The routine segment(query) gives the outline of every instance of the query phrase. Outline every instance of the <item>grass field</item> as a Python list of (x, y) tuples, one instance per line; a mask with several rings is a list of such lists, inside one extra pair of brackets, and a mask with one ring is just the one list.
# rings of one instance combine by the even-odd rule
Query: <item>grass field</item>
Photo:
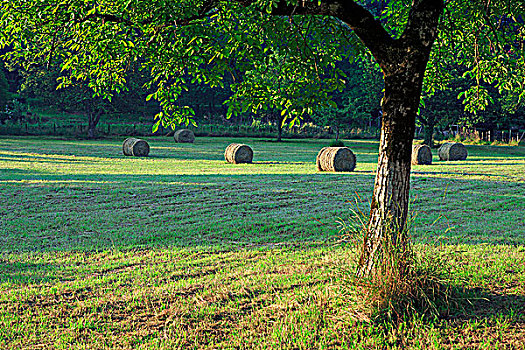
[[(121, 152), (121, 140), (76, 141), (47, 138), (18, 138), (0, 137), (0, 348), (150, 348), (258, 348), (265, 349), (388, 348), (521, 349), (525, 341), (525, 148), (512, 147), (468, 146), (469, 158), (462, 162), (438, 162), (436, 155), (432, 166), (414, 166), (412, 180), (412, 212), (417, 214), (412, 233), (417, 250), (448, 257), (452, 266), (452, 283), (464, 298), (445, 318), (408, 321), (396, 329), (362, 321), (354, 306), (358, 301), (351, 282), (353, 246), (339, 243), (338, 219), (349, 220), (356, 203), (364, 209), (370, 199), (377, 156), (376, 141), (347, 141), (357, 156), (357, 169), (351, 173), (318, 173), (315, 169), (315, 155), (328, 141), (306, 140), (280, 143), (248, 139), (198, 138), (195, 144), (175, 144), (168, 138), (150, 138), (150, 158), (125, 158)], [(233, 165), (223, 162), (224, 147), (234, 141), (251, 144), (255, 153), (253, 164)]]

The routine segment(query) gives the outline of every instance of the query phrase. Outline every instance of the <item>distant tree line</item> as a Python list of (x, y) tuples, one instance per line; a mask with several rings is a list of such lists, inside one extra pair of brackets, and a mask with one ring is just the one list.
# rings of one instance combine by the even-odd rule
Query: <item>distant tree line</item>
[[(81, 80), (75, 81), (67, 87), (60, 87), (61, 68), (58, 63), (48, 66), (33, 66), (29, 69), (8, 67), (2, 62), (0, 72), (0, 122), (16, 121), (31, 114), (31, 110), (44, 110), (85, 115), (88, 137), (95, 137), (97, 126), (103, 115), (116, 114), (134, 117), (151, 118), (162, 108), (156, 101), (146, 101), (149, 91), (144, 85), (151, 79), (148, 73), (137, 68), (129, 70), (125, 87), (110, 100), (95, 95), (86, 82)], [(491, 103), (482, 111), (467, 112), (461, 95), (472, 83), (459, 65), (450, 66), (449, 88), (424, 94), (418, 115), (418, 122), (423, 132), (424, 143), (432, 145), (435, 132), (449, 129), (453, 126), (474, 127), (490, 141), (494, 140), (495, 130), (525, 130), (525, 106), (510, 93), (502, 96), (489, 84), (483, 84)], [(330, 128), (338, 140), (341, 130), (364, 129), (380, 126), (381, 99), (383, 87), (381, 72), (371, 56), (354, 60), (345, 60), (338, 64), (337, 69), (341, 69), (347, 77), (342, 90), (333, 92), (332, 104), (303, 117), (303, 122)], [(277, 108), (269, 108), (265, 111), (248, 111), (228, 116), (228, 106), (226, 102), (231, 95), (232, 78), (225, 77), (223, 87), (211, 87), (207, 84), (195, 82), (188, 85), (188, 90), (180, 94), (176, 104), (191, 107), (195, 112), (194, 121), (201, 125), (247, 125), (255, 123), (273, 124), (276, 128), (278, 142), (282, 137), (282, 132), (286, 124), (286, 115)], [(283, 84), (277, 77), (274, 84)]]

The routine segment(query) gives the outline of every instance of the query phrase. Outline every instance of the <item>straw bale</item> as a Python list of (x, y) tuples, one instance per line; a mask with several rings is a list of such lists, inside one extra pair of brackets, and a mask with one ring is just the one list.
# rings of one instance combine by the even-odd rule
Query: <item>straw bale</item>
[(251, 147), (247, 145), (243, 144), (231, 143), (225, 150), (225, 160), (229, 163), (235, 164), (246, 163), (251, 163), (253, 159), (253, 151)]
[(466, 160), (468, 153), (465, 146), (461, 143), (444, 143), (438, 150), (438, 155), (440, 160), (447, 161)]
[(195, 141), (195, 137), (194, 132), (188, 129), (179, 129), (181, 130), (177, 130), (174, 134), (174, 140), (179, 143), (192, 143)]
[(412, 150), (412, 154), (411, 163), (414, 165), (431, 165), (432, 163), (432, 153), (430, 147), (426, 145), (413, 145)]
[(356, 166), (356, 158), (353, 152), (349, 148), (345, 147), (323, 147), (319, 152), (316, 159), (317, 171), (330, 171), (334, 172), (349, 171), (353, 171)]
[(137, 156), (139, 157), (144, 156), (148, 156), (150, 149), (149, 145), (145, 140), (134, 138), (127, 138), (123, 143), (123, 154), (127, 156)]

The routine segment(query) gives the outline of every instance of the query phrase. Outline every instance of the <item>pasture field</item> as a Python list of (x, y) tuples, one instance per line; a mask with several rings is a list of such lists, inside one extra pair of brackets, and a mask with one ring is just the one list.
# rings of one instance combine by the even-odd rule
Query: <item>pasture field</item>
[[(378, 147), (375, 141), (344, 141), (357, 155), (357, 170), (350, 173), (317, 173), (314, 157), (327, 140), (304, 140), (279, 143), (258, 139), (198, 138), (194, 144), (177, 144), (167, 138), (146, 138), (151, 147), (150, 158), (123, 157), (121, 148), (123, 139), (83, 141), (36, 137), (0, 137), (0, 349), (63, 349), (133, 348), (154, 349), (245, 349), (417, 348), (426, 349), (525, 349), (525, 147), (468, 146), (469, 158), (461, 162), (440, 162), (434, 150), (434, 165), (412, 167), (412, 212), (416, 214), (411, 233), (417, 250), (450, 260), (452, 285), (461, 297), (443, 318), (409, 320), (395, 329), (364, 321), (356, 310), (356, 292), (350, 277), (354, 270), (352, 245), (342, 242), (338, 220), (348, 221), (357, 205), (364, 211), (371, 196)], [(222, 154), (230, 142), (248, 143), (254, 150), (254, 164), (227, 165)]]

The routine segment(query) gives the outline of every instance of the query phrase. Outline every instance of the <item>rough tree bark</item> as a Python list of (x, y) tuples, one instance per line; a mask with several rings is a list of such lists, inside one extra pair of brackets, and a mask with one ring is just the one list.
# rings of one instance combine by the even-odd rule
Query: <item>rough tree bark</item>
[(424, 76), (433, 43), (437, 35), (437, 26), (444, 7), (443, 0), (414, 0), (410, 11), (406, 28), (400, 38), (384, 46), (378, 55), (372, 50), (384, 73), (385, 89), (382, 107), (383, 111), (378, 164), (368, 228), (368, 238), (360, 262), (359, 275), (365, 276), (370, 274), (381, 255), (382, 240), (386, 238), (393, 244), (404, 248), (407, 238), (404, 232), (408, 214), (412, 142), (415, 130), (415, 121), (419, 105)]

